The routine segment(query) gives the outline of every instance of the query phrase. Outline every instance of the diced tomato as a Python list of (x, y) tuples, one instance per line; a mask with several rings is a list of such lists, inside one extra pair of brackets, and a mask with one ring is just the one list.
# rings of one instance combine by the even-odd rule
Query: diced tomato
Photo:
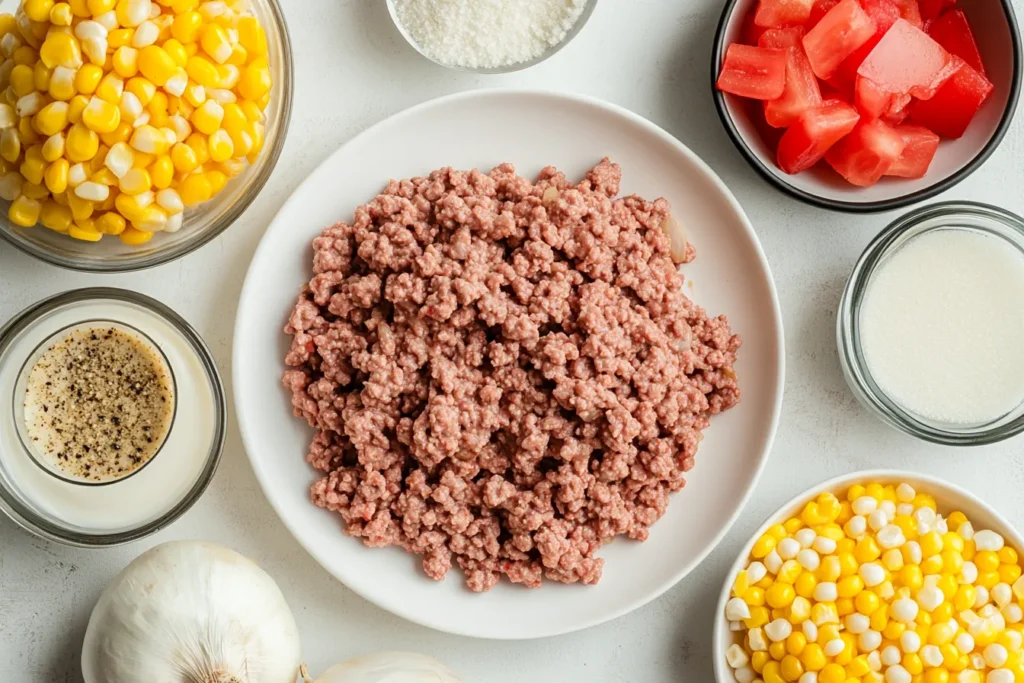
[(764, 100), (776, 99), (782, 95), (786, 80), (786, 54), (785, 50), (764, 48), (734, 43), (728, 46), (717, 86), (720, 90), (740, 96)]
[(909, 115), (909, 111), (912, 98), (908, 98), (900, 107), (895, 103), (891, 105), (889, 110), (882, 114), (881, 119), (890, 125), (897, 126), (903, 123)]
[(920, 16), (926, 23), (937, 18), (947, 9), (955, 5), (956, 0), (920, 0), (919, 4), (920, 8)]
[(804, 112), (799, 118), (796, 123), (786, 130), (778, 144), (777, 161), (780, 168), (786, 173), (796, 174), (816, 164), (826, 153), (834, 145), (855, 127), (860, 117), (857, 111), (847, 103), (836, 100), (828, 100), (819, 107)]
[(927, 100), (951, 76), (956, 69), (948, 52), (925, 33), (901, 18), (886, 33), (857, 70), (856, 93), (856, 103), (859, 109), (870, 117), (878, 118), (888, 111), (895, 111), (904, 107), (911, 96)]
[(787, 54), (786, 83), (783, 93), (779, 98), (765, 102), (764, 111), (767, 123), (776, 127), (787, 127), (795, 123), (801, 114), (807, 110), (821, 105), (822, 99), (818, 82), (805, 55), (800, 39), (801, 27), (794, 29), (776, 29), (777, 32), (788, 32), (780, 36), (770, 35), (771, 31), (762, 36), (762, 43), (782, 44), (793, 40), (789, 46), (784, 48)]
[(910, 116), (911, 120), (932, 130), (943, 137), (954, 138), (961, 137), (979, 109), (995, 88), (987, 79), (959, 57), (953, 56), (958, 68), (954, 74), (930, 99), (914, 102), (910, 108)]
[(949, 52), (961, 58), (976, 71), (984, 77), (985, 71), (978, 47), (967, 19), (962, 10), (953, 9), (943, 14), (929, 25), (928, 34)]
[(785, 49), (791, 47), (802, 46), (802, 39), (805, 32), (803, 27), (799, 26), (794, 27), (767, 29), (761, 36), (758, 41), (758, 46), (766, 48), (777, 49)]
[(760, 101), (743, 99), (742, 103), (746, 108), (749, 119), (756, 129), (760, 138), (771, 152), (774, 155), (777, 149), (779, 140), (781, 139), (784, 129), (777, 128), (769, 125), (765, 118), (764, 103)]
[(861, 0), (864, 10), (876, 25), (876, 32), (868, 41), (854, 51), (842, 62), (831, 80), (839, 91), (847, 95), (849, 99), (853, 101), (857, 74), (857, 69), (890, 28), (900, 17), (899, 10), (892, 0)]
[(939, 141), (939, 136), (930, 130), (921, 126), (911, 125), (903, 125), (896, 128), (904, 143), (904, 148), (899, 158), (890, 166), (884, 175), (912, 178), (920, 178), (925, 175), (938, 147)]
[(844, 59), (873, 36), (877, 27), (861, 6), (857, 0), (842, 0), (830, 10), (822, 18), (804, 37), (803, 42), (808, 59), (815, 74), (824, 81), (830, 79)]
[(760, 0), (755, 16), (755, 24), (768, 28), (776, 28), (803, 24), (809, 17), (814, 0)]
[(878, 120), (861, 120), (849, 134), (829, 149), (825, 156), (826, 161), (839, 173), (851, 183), (858, 186), (867, 186), (875, 184), (901, 155), (905, 145), (902, 137), (894, 128)]
[(810, 30), (836, 5), (841, 1), (839, 0), (816, 0), (812, 7), (808, 20), (804, 25), (806, 30)]
[(920, 6), (917, 0), (893, 0), (899, 11), (900, 17), (918, 28), (923, 28), (923, 23)]
[(754, 22), (755, 13), (751, 10), (744, 19), (741, 42), (750, 45), (757, 45), (760, 37), (766, 30), (764, 27), (757, 26)]

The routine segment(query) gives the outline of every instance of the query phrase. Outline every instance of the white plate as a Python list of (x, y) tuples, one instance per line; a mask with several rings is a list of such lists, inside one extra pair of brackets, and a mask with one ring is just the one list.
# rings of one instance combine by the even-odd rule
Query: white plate
[[(234, 388), (238, 420), (251, 463), (269, 501), (296, 538), (319, 563), (354, 591), (383, 608), (422, 625), (466, 636), (519, 639), (548, 636), (585, 628), (625, 614), (665, 592), (707, 556), (735, 520), (753, 488), (768, 455), (781, 405), (784, 361), (782, 323), (770, 270), (751, 226), (727, 188), (700, 159), (664, 131), (632, 113), (598, 100), (543, 92), (490, 90), (460, 94), (425, 103), (392, 117), (361, 133), (328, 158), (297, 190), (276, 216), (254, 256), (240, 300), (234, 343)], [(440, 584), (422, 574), (419, 558), (397, 549), (369, 549), (343, 534), (341, 518), (312, 505), (307, 490), (318, 474), (304, 461), (312, 431), (291, 413), (289, 398), (280, 383), (288, 339), (281, 331), (301, 285), (311, 277), (311, 240), (327, 225), (352, 218), (354, 209), (378, 193), (390, 178), (413, 177), (446, 165), (487, 170), (502, 162), (513, 162), (528, 177), (550, 163), (577, 179), (606, 154), (623, 167), (622, 192), (669, 199), (697, 248), (698, 259), (684, 270), (696, 300), (713, 314), (725, 313), (744, 341), (736, 368), (744, 398), (739, 406), (715, 418), (700, 449), (686, 489), (675, 495), (666, 515), (653, 528), (647, 543), (619, 540), (599, 552), (606, 560), (603, 578), (597, 586), (546, 584), (535, 591), (503, 582), (486, 594), (470, 593), (456, 569)]]

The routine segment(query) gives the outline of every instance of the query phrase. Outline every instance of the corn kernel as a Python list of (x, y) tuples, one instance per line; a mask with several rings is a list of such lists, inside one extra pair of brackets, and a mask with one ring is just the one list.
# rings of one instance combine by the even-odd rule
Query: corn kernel
[(93, 97), (83, 112), (82, 122), (94, 132), (104, 134), (116, 131), (121, 122), (121, 114), (118, 106), (98, 97)]
[(75, 36), (60, 32), (51, 32), (42, 45), (39, 52), (39, 57), (49, 70), (59, 65), (69, 69), (78, 69), (83, 65), (82, 48)]
[(66, 159), (58, 159), (49, 164), (44, 174), (44, 181), (46, 186), (49, 191), (55, 194), (62, 193), (67, 190), (70, 165)]
[(152, 182), (149, 174), (146, 170), (133, 168), (120, 177), (119, 188), (122, 192), (132, 195), (137, 195), (150, 190), (152, 187)]
[(90, 160), (96, 155), (99, 148), (99, 139), (97, 133), (91, 130), (82, 123), (72, 125), (67, 135), (66, 146), (66, 155), (70, 162), (82, 162)]
[(9, 219), (16, 225), (23, 227), (33, 227), (39, 220), (42, 206), (40, 202), (22, 195), (12, 202), (8, 212)]
[(95, 220), (95, 226), (98, 231), (104, 234), (115, 235), (119, 235), (123, 233), (127, 226), (126, 220), (120, 215), (116, 213), (108, 211)]
[(259, 100), (269, 94), (272, 87), (272, 77), (268, 67), (251, 64), (245, 67), (238, 84), (238, 91), (241, 96), (248, 100)]
[(70, 226), (68, 234), (71, 237), (78, 240), (92, 242), (99, 242), (103, 234), (88, 226), (77, 223)]
[(68, 119), (71, 124), (78, 124), (81, 120), (82, 114), (90, 99), (84, 95), (77, 95), (72, 97), (68, 104)]
[(115, 51), (112, 57), (112, 65), (115, 72), (120, 76), (125, 79), (133, 77), (138, 73), (138, 53), (137, 49), (126, 46), (121, 46)]

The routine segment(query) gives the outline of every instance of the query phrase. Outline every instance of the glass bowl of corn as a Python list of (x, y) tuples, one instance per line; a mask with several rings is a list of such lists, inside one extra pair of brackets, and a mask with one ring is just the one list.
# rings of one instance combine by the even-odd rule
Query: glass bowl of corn
[(156, 266), (183, 256), (215, 238), (244, 212), (269, 178), (279, 158), (291, 114), (292, 70), (290, 44), (279, 0), (7, 0), (1, 3), (0, 43), (0, 237), (25, 252), (57, 266), (92, 272), (123, 272)]
[(1001, 515), (975, 496), (946, 481), (909, 472), (867, 471), (836, 478), (801, 494), (781, 508), (753, 536), (729, 572), (718, 605), (714, 637), (716, 683), (960, 683), (1013, 683), (1024, 679), (1024, 583), (1020, 553), (1024, 539)]

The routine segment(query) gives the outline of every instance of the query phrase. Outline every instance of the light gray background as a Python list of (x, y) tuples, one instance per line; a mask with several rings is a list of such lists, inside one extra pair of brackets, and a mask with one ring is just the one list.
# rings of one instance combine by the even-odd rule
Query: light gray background
[[(662, 598), (614, 622), (571, 635), (532, 642), (490, 642), (444, 635), (405, 622), (356, 597), (309, 558), (277, 519), (256, 484), (232, 420), (222, 466), (206, 496), (170, 530), (128, 547), (99, 551), (70, 549), (35, 539), (0, 518), (0, 681), (7, 683), (79, 682), (80, 643), (91, 608), (106, 582), (131, 559), (153, 544), (172, 539), (201, 538), (223, 543), (257, 559), (279, 582), (301, 625), (305, 655), (313, 672), (363, 651), (400, 648), (427, 652), (448, 662), (470, 683), (706, 683), (712, 680), (710, 641), (714, 607), (725, 571), (744, 540), (774, 508), (803, 489), (833, 475), (868, 467), (902, 467), (953, 479), (989, 501), (1013, 520), (1023, 519), (1021, 439), (972, 451), (924, 445), (885, 427), (856, 403), (841, 376), (834, 340), (836, 306), (847, 274), (864, 246), (894, 215), (859, 217), (831, 214), (799, 204), (765, 185), (734, 149), (718, 121), (707, 87), (711, 41), (722, 4), (716, 0), (602, 0), (583, 33), (549, 62), (518, 74), (482, 77), (450, 72), (428, 62), (408, 48), (391, 23), (383, 0), (282, 0), (295, 48), (295, 112), (283, 157), (270, 183), (243, 218), (218, 240), (178, 262), (151, 271), (123, 276), (87, 276), (47, 267), (0, 243), (0, 322), (45, 296), (70, 288), (101, 284), (135, 289), (164, 301), (193, 323), (206, 338), (229, 385), (234, 310), (249, 259), (274, 213), (297, 185), (327, 155), (360, 130), (413, 104), (452, 92), (498, 86), (538, 87), (585, 93), (625, 106), (666, 128), (701, 156), (729, 185), (753, 221), (775, 274), (785, 321), (788, 377), (781, 425), (765, 475), (740, 521), (708, 560)], [(986, 166), (942, 198), (985, 200), (1021, 214), (1024, 208), (1020, 181), (1024, 140), (1020, 118)]]

